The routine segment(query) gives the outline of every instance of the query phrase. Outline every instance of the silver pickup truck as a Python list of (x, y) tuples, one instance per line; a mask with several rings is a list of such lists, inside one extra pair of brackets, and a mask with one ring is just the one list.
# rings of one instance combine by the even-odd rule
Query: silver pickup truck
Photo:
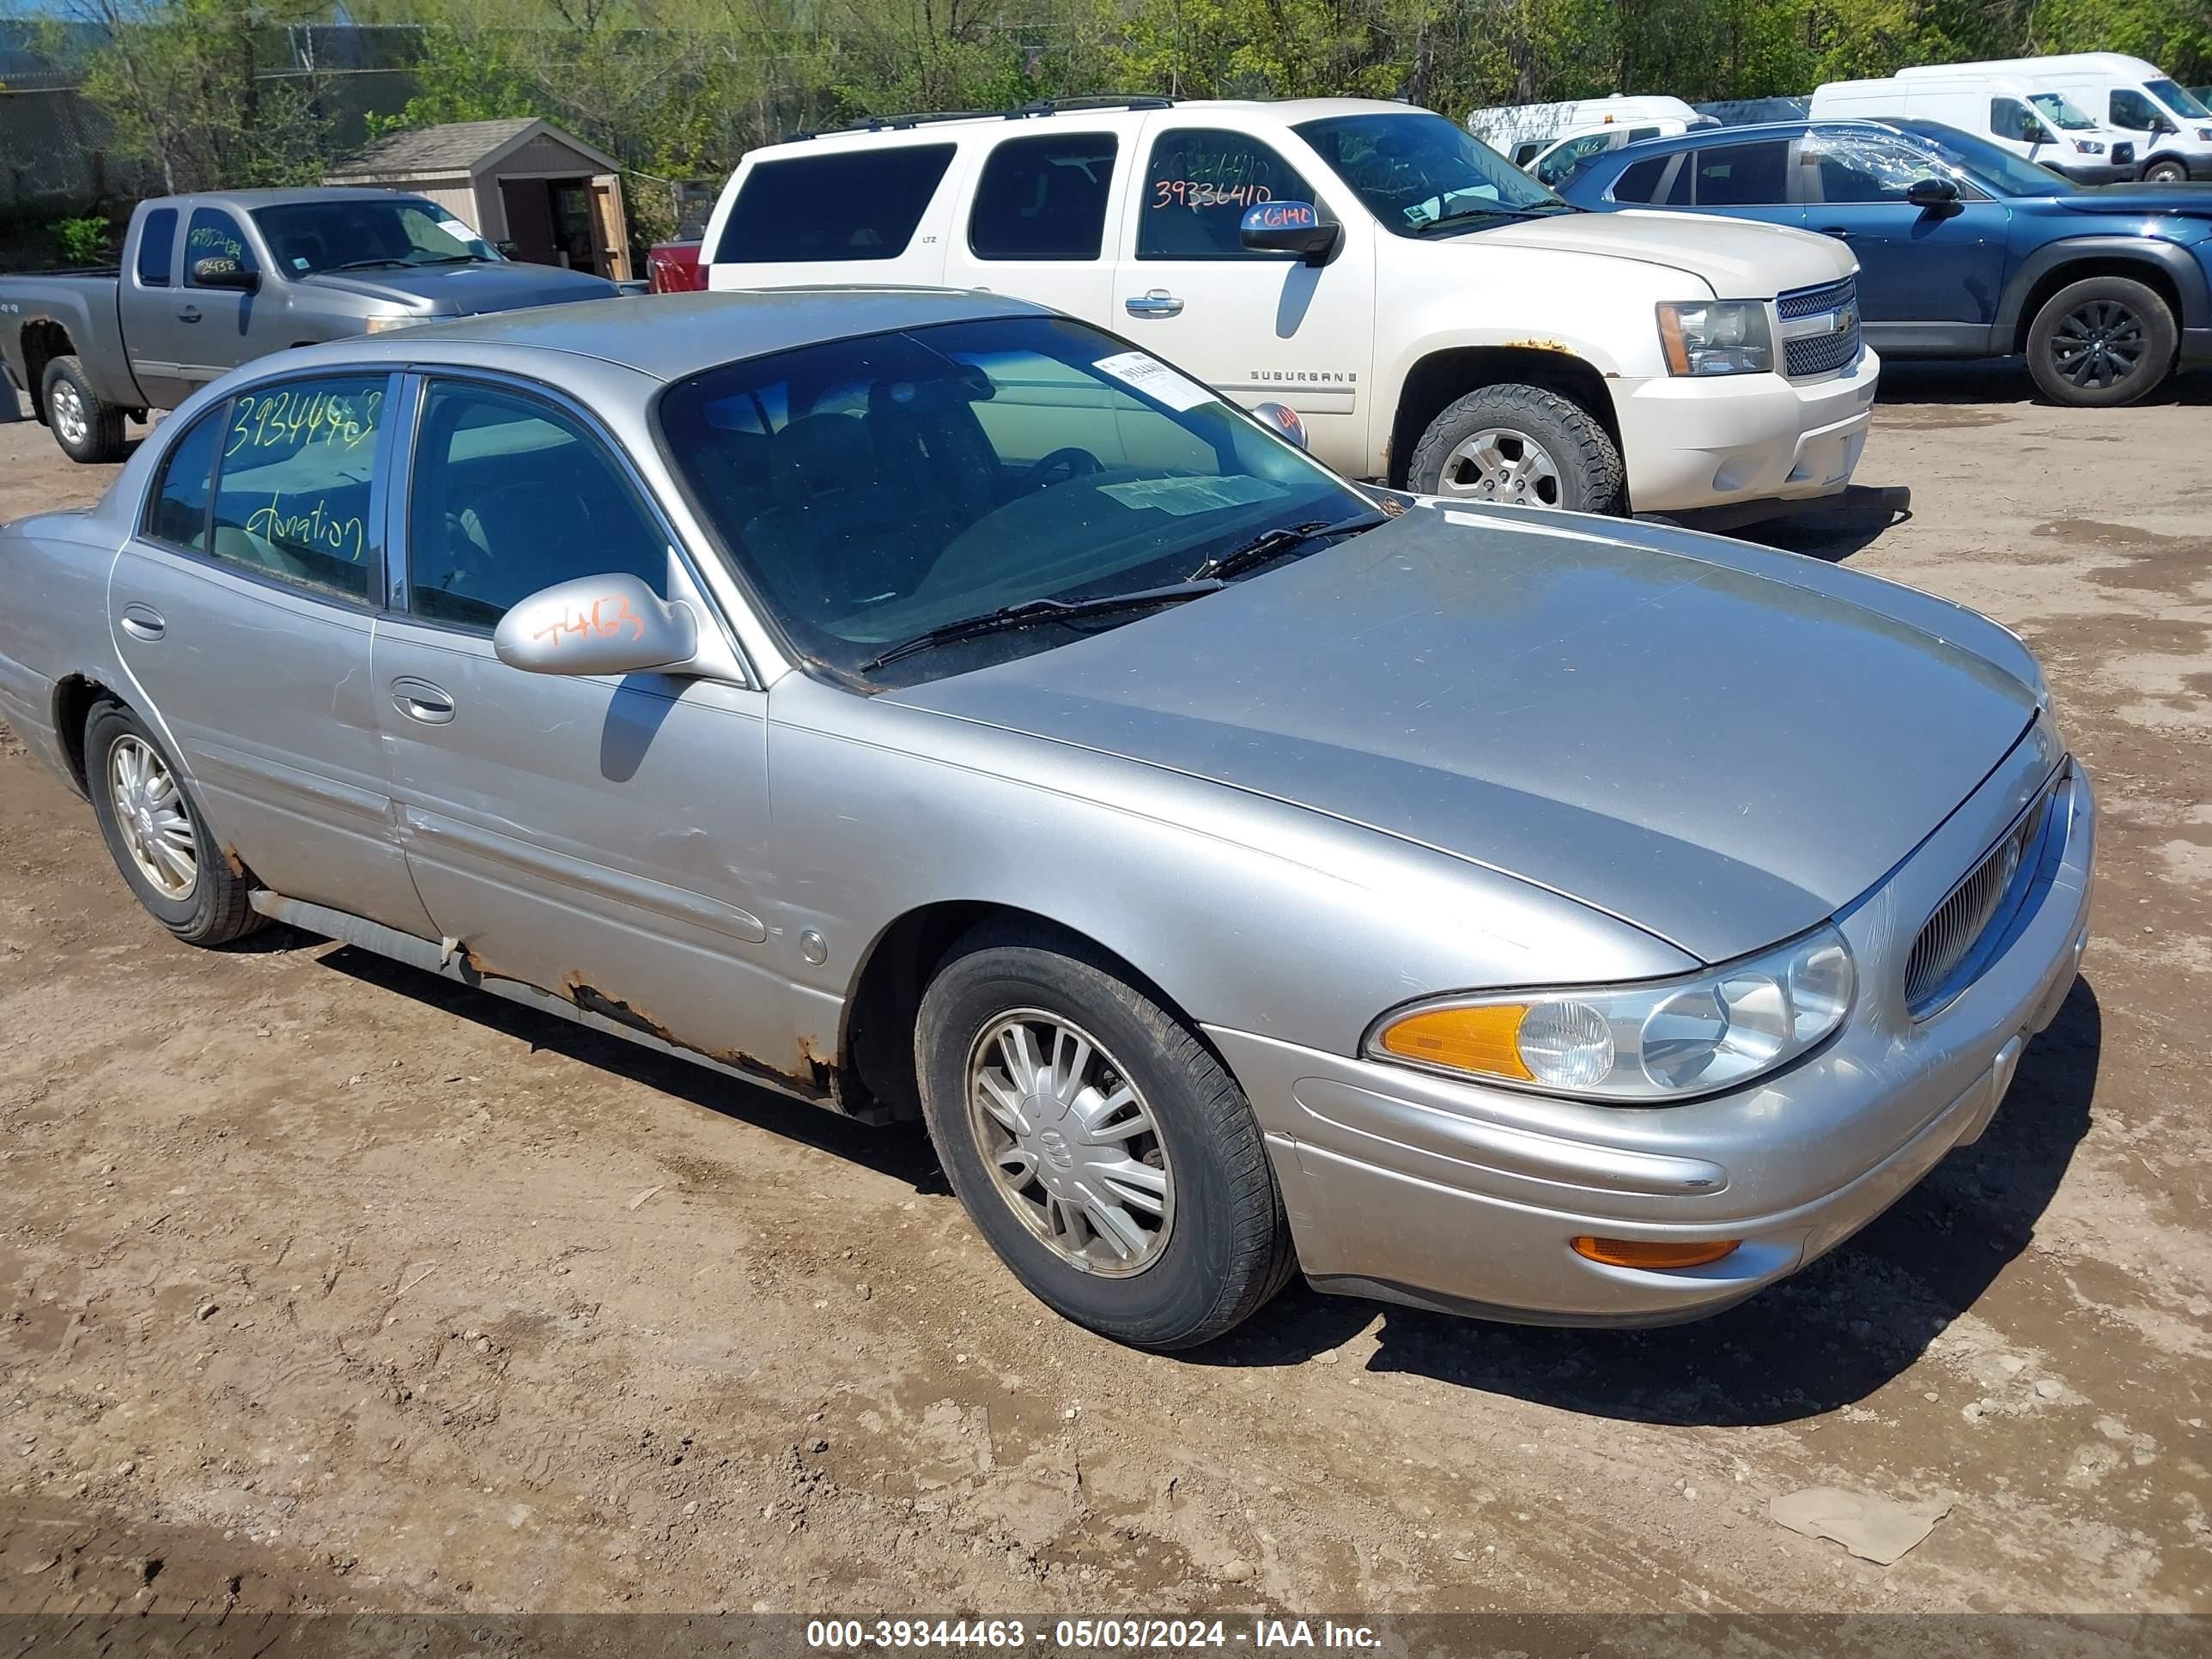
[(76, 461), (111, 462), (123, 455), (125, 416), (175, 407), (200, 386), (236, 366), (269, 353), (430, 319), (611, 296), (616, 285), (587, 273), (507, 261), (470, 228), (433, 201), (405, 193), (357, 188), (214, 192), (150, 199), (133, 213), (119, 269), (0, 278), (0, 362), (13, 388), (30, 392), (35, 414)]

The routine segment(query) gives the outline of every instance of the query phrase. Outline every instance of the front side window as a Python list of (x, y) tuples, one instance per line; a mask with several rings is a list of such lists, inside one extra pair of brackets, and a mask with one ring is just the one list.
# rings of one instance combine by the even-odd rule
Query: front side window
[(980, 176), (969, 225), (969, 250), (981, 260), (1095, 260), (1100, 254), (1118, 141), (1112, 133), (1055, 133), (1001, 142), (991, 153)]
[[(1034, 316), (948, 324), (830, 342), (713, 368), (671, 386), (654, 411), (661, 443), (701, 514), (761, 604), (807, 661), (848, 678), (903, 682), (950, 673), (1066, 641), (1064, 628), (1032, 628), (943, 644), (872, 667), (884, 652), (947, 624), (1038, 599), (1085, 599), (1157, 587), (1184, 579), (1207, 559), (1273, 528), (1340, 520), (1361, 514), (1368, 503), (1317, 464), (1155, 359), (1072, 319)], [(1127, 619), (1119, 612), (1084, 623), (1094, 629)]]
[(1707, 149), (1695, 152), (1695, 202), (1698, 207), (1779, 205), (1788, 202), (1789, 145), (1785, 139)]
[(2016, 99), (1998, 98), (1991, 100), (1990, 106), (1990, 125), (1992, 134), (2000, 139), (2038, 144), (2049, 141), (2050, 136), (2027, 106)]
[(232, 398), (223, 428), (209, 552), (224, 562), (298, 586), (363, 602), (369, 597), (379, 549), (377, 526), (370, 510), (372, 477), (385, 410), (389, 377), (380, 374), (297, 380), (241, 391)]
[(148, 504), (143, 532), (149, 538), (195, 551), (206, 550), (209, 529), (208, 519), (218, 438), (224, 431), (226, 409), (219, 407), (203, 416), (175, 441), (164, 459), (159, 481)]
[(228, 262), (231, 267), (242, 271), (258, 271), (258, 264), (239, 223), (227, 210), (203, 207), (194, 210), (187, 229), (185, 263), (186, 285), (198, 285), (193, 273), (202, 260)]
[(295, 276), (340, 270), (498, 262), (501, 256), (463, 222), (426, 199), (393, 199), (365, 192), (358, 197), (333, 198), (255, 210), (252, 216), (278, 265)]
[(905, 251), (955, 152), (951, 143), (876, 146), (759, 163), (738, 190), (714, 256), (714, 262), (730, 264), (879, 260), (896, 258)]
[(1552, 149), (1532, 170), (1540, 183), (1556, 188), (1612, 146), (1615, 136), (1612, 131), (1582, 135)]
[(165, 208), (149, 210), (142, 225), (136, 266), (138, 282), (144, 287), (170, 287), (179, 214), (175, 209)]
[(1846, 129), (1810, 131), (1801, 142), (1801, 158), (1817, 164), (1821, 200), (1828, 204), (1902, 203), (1913, 183), (1928, 179), (1945, 179), (1956, 184), (1955, 169), (1944, 166), (1936, 155), (1878, 133)]
[(608, 574), (633, 574), (664, 598), (668, 592), (669, 544), (599, 439), (557, 407), (526, 395), (465, 382), (436, 382), (425, 396), (415, 447), (408, 519), (408, 603), (410, 612), (425, 619), (489, 629), (510, 607), (544, 587), (576, 578)]
[(1241, 218), (1249, 206), (1270, 201), (1315, 199), (1306, 181), (1269, 146), (1242, 133), (1226, 130), (1183, 128), (1161, 133), (1152, 147), (1139, 225), (1136, 256), (1141, 259), (1282, 258), (1289, 256), (1246, 250), (1241, 241)]
[(1479, 230), (1527, 215), (1574, 210), (1544, 186), (1455, 124), (1429, 112), (1337, 117), (1302, 124), (1296, 129), (1387, 230), (1414, 238), (1441, 229), (1452, 233)]

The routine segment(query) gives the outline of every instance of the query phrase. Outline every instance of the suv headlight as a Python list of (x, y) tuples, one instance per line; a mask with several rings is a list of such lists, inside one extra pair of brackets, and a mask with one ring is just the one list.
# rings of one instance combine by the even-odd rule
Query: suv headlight
[(1658, 327), (1669, 372), (1674, 375), (1719, 375), (1771, 372), (1775, 361), (1765, 302), (1755, 301), (1712, 301), (1661, 304), (1656, 307)]
[(1617, 987), (1577, 987), (1437, 1000), (1394, 1011), (1375, 1024), (1364, 1046), (1368, 1057), (1547, 1093), (1635, 1104), (1664, 1103), (1733, 1088), (1782, 1066), (1825, 1040), (1845, 1018), (1855, 989), (1855, 967), (1848, 945), (1832, 926), (1824, 925), (1786, 945), (1688, 977)]

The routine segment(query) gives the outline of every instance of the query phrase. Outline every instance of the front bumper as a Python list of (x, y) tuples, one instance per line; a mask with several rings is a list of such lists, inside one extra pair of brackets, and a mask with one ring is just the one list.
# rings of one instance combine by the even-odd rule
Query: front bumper
[(2090, 185), (2133, 182), (2139, 179), (2144, 164), (2133, 159), (2122, 163), (2105, 159), (2084, 157), (2078, 161), (2041, 163), (2050, 170), (2076, 184)]
[[(1669, 1323), (1714, 1313), (1802, 1267), (1881, 1214), (1954, 1147), (1977, 1139), (2001, 1103), (2028, 1040), (2051, 1021), (2073, 983), (2086, 944), (2094, 846), (2094, 806), (2086, 775), (2067, 760), (2027, 895), (1999, 951), (1955, 1001), (1917, 1022), (1902, 1006), (1902, 965), (1922, 922), (2046, 781), (2062, 757), (2041, 722), (1978, 792), (1884, 885), (1837, 919), (1860, 967), (1860, 991), (1844, 1028), (1810, 1059), (1741, 1093), (1669, 1108), (1627, 1109), (1543, 1099), (1209, 1027), (1261, 1117), (1304, 1272), (1320, 1288), (1522, 1322), (1601, 1326)], [(1743, 1240), (1729, 1256), (1701, 1269), (1661, 1273), (1602, 1265), (1574, 1253), (1569, 1241), (1588, 1235), (1652, 1241)]]
[(1799, 381), (1772, 374), (1700, 379), (1672, 376), (1612, 382), (1631, 501), (1638, 512), (1668, 512), (1749, 501), (1807, 499), (1839, 491), (1847, 484), (1863, 447), (1881, 370), (1880, 356), (1869, 347), (1853, 364), (1826, 376)]

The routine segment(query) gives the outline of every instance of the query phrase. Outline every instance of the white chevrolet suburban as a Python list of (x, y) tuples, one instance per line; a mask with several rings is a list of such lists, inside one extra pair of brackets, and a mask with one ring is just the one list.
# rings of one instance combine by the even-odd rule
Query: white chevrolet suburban
[(1241, 403), (1280, 402), (1297, 412), (1313, 452), (1341, 472), (1431, 494), (1598, 510), (1675, 511), (1833, 493), (1849, 481), (1869, 422), (1880, 362), (1860, 341), (1853, 255), (1831, 239), (1724, 217), (1575, 210), (1449, 119), (1404, 105), (1357, 100), (1187, 102), (1139, 99), (1029, 106), (1007, 114), (902, 118), (750, 151), (726, 188), (704, 234), (713, 289), (861, 283), (981, 289), (1017, 295), (1110, 328)]

